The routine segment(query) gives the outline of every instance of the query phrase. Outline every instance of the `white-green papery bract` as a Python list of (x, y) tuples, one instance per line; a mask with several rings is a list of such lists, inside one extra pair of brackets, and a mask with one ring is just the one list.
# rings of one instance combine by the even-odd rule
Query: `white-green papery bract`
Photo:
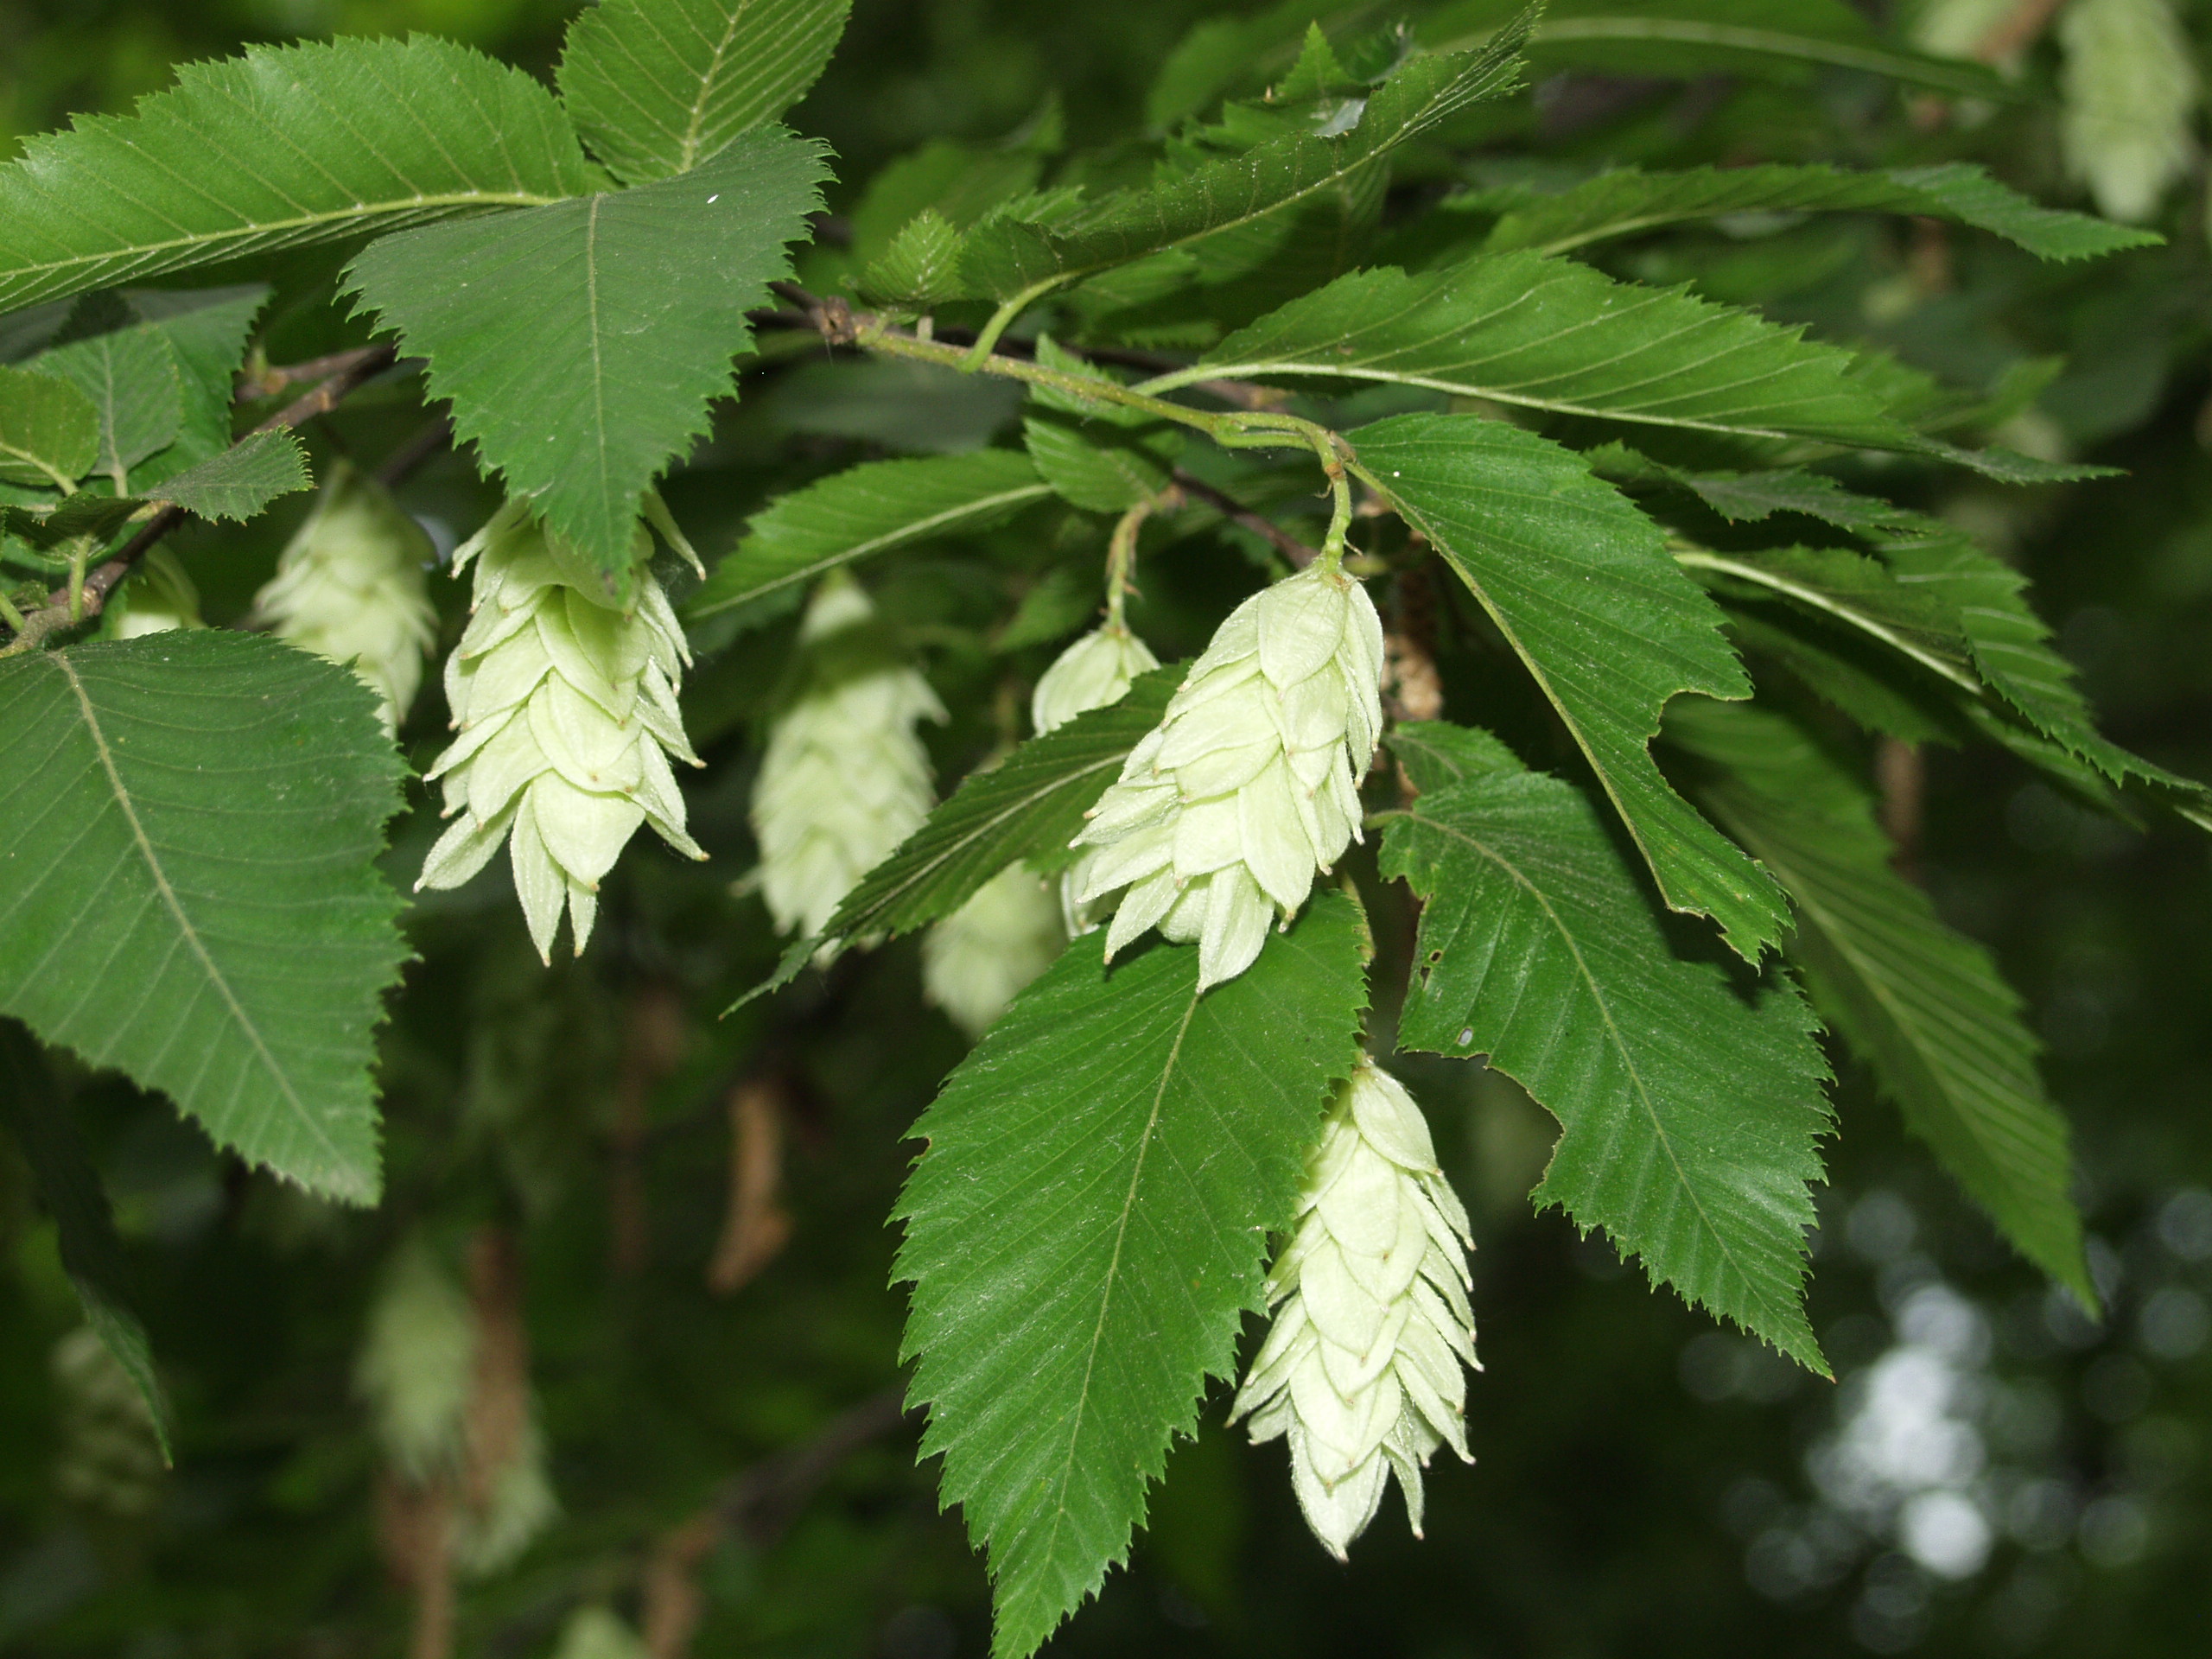
[(1077, 639), (1059, 655), (1038, 682), (1033, 694), (1031, 709), (1033, 730), (1039, 736), (1049, 733), (1079, 714), (1119, 702), (1137, 676), (1160, 665), (1154, 654), (1124, 625), (1110, 621)]
[(2119, 220), (2140, 221), (2152, 218), (2168, 188), (2190, 170), (2195, 158), (2193, 120), (2200, 90), (2194, 49), (2169, 0), (2073, 0), (2059, 18), (2058, 33), (2065, 52), (2062, 142), (2069, 172), (2088, 184), (2101, 212)]
[(476, 563), (470, 623), (445, 666), (445, 688), (457, 735), (425, 776), (442, 780), (449, 827), (428, 855), (417, 887), (457, 887), (483, 868), (504, 842), (509, 846), (516, 888), (540, 957), (548, 960), (565, 906), (579, 956), (593, 929), (599, 885), (639, 825), (648, 823), (671, 848), (696, 860), (707, 856), (686, 833), (686, 811), (668, 757), (699, 766), (683, 731), (676, 696), (689, 656), (683, 632), (647, 563), (651, 541), (642, 526), (636, 530), (633, 609), (613, 609), (601, 584), (577, 585), (582, 562), (560, 545), (523, 503), (511, 502), (454, 555), (455, 570)]
[(927, 1000), (944, 1011), (973, 1039), (995, 1023), (1018, 995), (1049, 967), (1066, 943), (1059, 902), (1052, 886), (1023, 862), (1007, 867), (925, 934), (922, 944), (923, 990)]
[(1465, 1255), (1471, 1243), (1465, 1211), (1438, 1167), (1428, 1128), (1419, 1109), (1399, 1082), (1363, 1058), (1339, 1096), (1310, 1161), (1294, 1230), (1268, 1275), (1274, 1322), (1236, 1395), (1230, 1421), (1247, 1417), (1253, 1443), (1287, 1437), (1295, 1495), (1315, 1536), (1339, 1560), (1377, 1512), (1388, 1473), (1396, 1471), (1414, 1535), (1421, 1535), (1424, 1498), (1422, 1470), (1440, 1444), (1471, 1462), (1464, 1433), (1465, 1368), (1477, 1366)]
[(1200, 943), (1200, 988), (1237, 976), (1256, 957), (1275, 911), (1287, 920), (1305, 901), (1317, 871), (1327, 872), (1359, 831), (1358, 785), (1365, 777), (1381, 728), (1382, 627), (1371, 602), (1354, 577), (1318, 564), (1245, 601), (1224, 622), (1170, 702), (1161, 724), (1133, 750), (1073, 844), (1089, 850), (1076, 868), (1077, 902), (1087, 904), (1126, 887), (1109, 929), (1106, 955), (1109, 958), (1154, 925), (1169, 940)]
[(943, 721), (944, 711), (922, 676), (868, 627), (874, 610), (857, 585), (840, 572), (818, 588), (802, 626), (799, 642), (808, 656), (803, 688), (773, 725), (753, 793), (751, 816), (760, 852), (761, 892), (779, 932), (821, 933), (847, 892), (925, 821), (934, 802), (930, 762), (914, 729), (920, 719)]
[(256, 595), (251, 620), (292, 645), (353, 670), (380, 698), (387, 734), (394, 733), (415, 699), (435, 632), (435, 613), (426, 594), (425, 571), (435, 556), (432, 543), (421, 527), (398, 506), (383, 484), (340, 460), (332, 468), (314, 507), (279, 556), (276, 574)]

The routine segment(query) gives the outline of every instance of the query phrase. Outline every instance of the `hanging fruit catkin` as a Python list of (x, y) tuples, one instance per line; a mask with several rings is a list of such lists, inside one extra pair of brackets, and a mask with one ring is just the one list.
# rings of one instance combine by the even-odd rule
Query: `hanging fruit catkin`
[(137, 1387), (95, 1330), (81, 1325), (61, 1338), (51, 1351), (50, 1368), (60, 1417), (54, 1471), (56, 1486), (67, 1500), (102, 1514), (129, 1521), (149, 1513), (158, 1501), (163, 1466), (154, 1418)]
[(565, 906), (579, 956), (593, 930), (599, 885), (639, 825), (648, 823), (671, 848), (697, 860), (707, 856), (686, 833), (686, 810), (668, 758), (699, 766), (683, 731), (676, 698), (689, 654), (683, 631), (647, 563), (652, 543), (642, 525), (634, 530), (632, 609), (615, 609), (579, 559), (520, 502), (510, 502), (454, 556), (455, 571), (476, 562), (471, 621), (445, 666), (445, 685), (457, 736), (425, 776), (442, 780), (447, 815), (456, 818), (428, 855), (416, 888), (451, 888), (467, 881), (507, 842), (518, 893), (540, 957), (548, 960)]
[(183, 566), (169, 549), (158, 546), (149, 552), (141, 566), (111, 596), (103, 612), (99, 637), (121, 641), (171, 630), (205, 630), (207, 626), (200, 613), (198, 590)]
[(2059, 20), (2058, 34), (2064, 50), (2063, 145), (2069, 172), (2088, 185), (2101, 211), (2114, 219), (2141, 222), (2152, 217), (2168, 188), (2190, 170), (2196, 151), (2191, 127), (2201, 90), (2193, 47), (2168, 0), (2073, 0)]
[(435, 613), (425, 592), (425, 574), (435, 551), (423, 530), (398, 506), (383, 484), (340, 460), (334, 464), (312, 511), (279, 556), (276, 575), (257, 593), (249, 621), (290, 644), (353, 670), (382, 699), (380, 713), (390, 735), (413, 703), (435, 637)]
[(1249, 1416), (1253, 1443), (1287, 1437), (1295, 1494), (1314, 1535), (1339, 1560), (1377, 1512), (1387, 1474), (1396, 1471), (1414, 1535), (1421, 1535), (1424, 1465), (1440, 1444), (1471, 1462), (1464, 1432), (1465, 1367), (1476, 1366), (1465, 1252), (1471, 1246), (1465, 1212), (1439, 1168), (1426, 1122), (1404, 1087), (1363, 1057), (1329, 1116), (1311, 1160), (1294, 1229), (1268, 1278), (1274, 1323), (1234, 1402), (1231, 1421)]
[(1159, 666), (1155, 655), (1123, 623), (1113, 620), (1080, 638), (1061, 653), (1039, 679), (1033, 693), (1031, 709), (1033, 729), (1039, 736), (1049, 733), (1079, 714), (1119, 702), (1137, 676)]
[(921, 950), (925, 998), (948, 1014), (973, 1040), (998, 1020), (1014, 998), (1049, 967), (1066, 943), (1058, 900), (1052, 887), (1024, 862), (1007, 866), (925, 935)]
[(1126, 886), (1108, 935), (1109, 958), (1155, 925), (1167, 939), (1200, 942), (1200, 988), (1236, 977), (1255, 959), (1274, 909), (1287, 919), (1304, 903), (1316, 871), (1326, 872), (1359, 832), (1358, 783), (1364, 779), (1381, 728), (1382, 626), (1357, 580), (1319, 563), (1243, 601), (1224, 623), (1169, 704), (1161, 725), (1135, 747), (1074, 842), (1090, 850), (1077, 867), (1077, 901), (1087, 904)]
[(944, 721), (944, 711), (922, 676), (870, 627), (874, 610), (857, 584), (841, 572), (826, 580), (817, 592), (800, 630), (804, 684), (773, 726), (753, 795), (752, 818), (760, 853), (760, 888), (779, 931), (819, 935), (848, 892), (925, 820), (933, 803), (929, 759), (914, 730), (920, 719)]

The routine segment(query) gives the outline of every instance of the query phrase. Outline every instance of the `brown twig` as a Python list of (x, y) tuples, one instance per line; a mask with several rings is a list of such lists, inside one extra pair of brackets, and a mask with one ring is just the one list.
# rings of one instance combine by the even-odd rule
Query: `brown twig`
[(894, 1386), (870, 1397), (832, 1420), (814, 1440), (767, 1457), (723, 1483), (708, 1505), (661, 1537), (645, 1569), (643, 1601), (645, 1641), (654, 1659), (686, 1659), (701, 1608), (696, 1570), (726, 1534), (733, 1531), (757, 1549), (773, 1544), (803, 1506), (841, 1463), (861, 1447), (906, 1423), (919, 1424), (922, 1414), (905, 1409), (902, 1387)]
[(1233, 522), (1269, 541), (1296, 569), (1305, 569), (1319, 556), (1318, 550), (1305, 543), (1262, 515), (1248, 507), (1211, 484), (1181, 469), (1175, 469), (1173, 481), (1187, 494), (1205, 501)]
[(234, 387), (234, 402), (245, 403), (272, 397), (294, 385), (323, 380), (348, 372), (363, 362), (380, 357), (388, 364), (392, 348), (385, 344), (350, 349), (289, 365), (264, 365), (257, 373), (239, 376)]
[[(33, 649), (52, 633), (99, 616), (111, 594), (145, 556), (187, 516), (181, 509), (165, 504), (149, 518), (121, 550), (86, 574), (81, 588), (81, 604), (74, 607), (67, 586), (51, 591), (43, 607), (27, 615), (22, 627), (5, 650), (10, 653)], [(397, 359), (397, 347), (385, 345), (342, 354), (344, 364), (309, 391), (254, 427), (247, 435), (299, 426), (329, 411), (352, 392), (390, 367)]]
[(1973, 57), (1982, 64), (1999, 66), (2016, 58), (2032, 45), (2064, 0), (2020, 0), (2009, 15), (1993, 26), (1976, 43), (1973, 49)]
[(708, 1268), (707, 1283), (715, 1294), (729, 1295), (750, 1281), (781, 1251), (791, 1233), (791, 1218), (780, 1202), (783, 1166), (783, 1104), (781, 1090), (772, 1079), (758, 1078), (741, 1083), (731, 1091), (728, 1105), (732, 1139), (728, 1199), (724, 1229)]
[(1909, 880), (1917, 880), (1925, 797), (1925, 760), (1921, 747), (1886, 736), (1876, 746), (1873, 772), (1879, 793), (1878, 818), (1893, 844), (1892, 867)]
[(454, 435), (450, 416), (440, 416), (391, 453), (377, 468), (376, 478), (388, 489), (394, 489), (405, 481), (420, 467), (450, 446)]
[(652, 1092), (680, 1064), (687, 1031), (682, 1000), (666, 985), (649, 983), (638, 989), (630, 1005), (611, 1141), (609, 1266), (618, 1277), (632, 1277), (644, 1269), (651, 1250), (642, 1158)]

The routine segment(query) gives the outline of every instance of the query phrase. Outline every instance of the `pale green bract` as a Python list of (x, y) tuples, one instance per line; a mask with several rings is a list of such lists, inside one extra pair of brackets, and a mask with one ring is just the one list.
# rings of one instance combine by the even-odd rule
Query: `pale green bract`
[(1020, 861), (1004, 868), (925, 936), (922, 947), (922, 981), (925, 997), (948, 1014), (973, 1040), (995, 1022), (1014, 999), (1052, 963), (1065, 943), (1059, 904), (1052, 887), (1025, 863)]
[(1084, 712), (1118, 702), (1138, 675), (1159, 666), (1158, 658), (1125, 625), (1111, 621), (1084, 635), (1066, 648), (1040, 677), (1033, 691), (1030, 708), (1035, 734), (1047, 734)]
[(652, 1659), (652, 1650), (620, 1617), (604, 1605), (592, 1604), (577, 1608), (564, 1622), (552, 1659)]
[(1245, 601), (1222, 625), (1154, 730), (1132, 752), (1074, 843), (1087, 849), (1075, 873), (1077, 902), (1087, 904), (1124, 887), (1105, 947), (1109, 958), (1154, 926), (1170, 940), (1201, 944), (1200, 988), (1236, 977), (1257, 957), (1274, 908), (1287, 920), (1305, 901), (1317, 871), (1326, 873), (1360, 830), (1359, 787), (1381, 731), (1382, 628), (1371, 601), (1354, 578), (1318, 564)]
[(2060, 18), (2057, 32), (2065, 51), (2062, 142), (2069, 172), (2088, 184), (2101, 212), (2115, 219), (2137, 222), (2152, 218), (2168, 188), (2191, 168), (2196, 153), (2191, 125), (2201, 89), (2191, 44), (2167, 0), (2072, 0)]
[(256, 595), (251, 620), (289, 643), (351, 669), (381, 698), (380, 713), (389, 735), (414, 702), (435, 632), (435, 613), (426, 594), (425, 572), (435, 554), (428, 535), (397, 505), (380, 481), (337, 461), (313, 510), (279, 556), (276, 574)]
[(476, 562), (471, 621), (445, 666), (445, 688), (457, 735), (425, 776), (442, 780), (449, 827), (428, 855), (416, 888), (457, 887), (480, 871), (504, 842), (509, 845), (517, 892), (541, 958), (548, 959), (565, 906), (580, 956), (594, 926), (599, 884), (637, 829), (647, 823), (677, 851), (702, 861), (707, 856), (686, 832), (686, 810), (668, 758), (700, 765), (684, 734), (676, 697), (689, 655), (683, 632), (646, 563), (651, 541), (640, 525), (634, 533), (633, 611), (615, 611), (599, 601), (588, 566), (518, 501), (507, 503), (454, 557), (456, 571)]
[(819, 588), (801, 628), (801, 646), (810, 649), (808, 683), (773, 726), (754, 791), (751, 817), (760, 848), (761, 892), (779, 931), (820, 935), (847, 893), (924, 822), (933, 803), (930, 761), (914, 730), (920, 719), (944, 721), (944, 710), (918, 671), (861, 632), (874, 609), (856, 583), (839, 573)]
[(1314, 1535), (1339, 1560), (1377, 1513), (1388, 1475), (1395, 1471), (1415, 1536), (1421, 1535), (1424, 1465), (1441, 1444), (1471, 1462), (1464, 1430), (1465, 1367), (1477, 1367), (1465, 1253), (1472, 1246), (1465, 1211), (1439, 1167), (1426, 1120), (1403, 1086), (1364, 1056), (1339, 1095), (1310, 1162), (1294, 1230), (1268, 1275), (1268, 1294), (1275, 1319), (1236, 1395), (1231, 1419), (1247, 1418), (1254, 1444), (1287, 1437), (1295, 1496)]

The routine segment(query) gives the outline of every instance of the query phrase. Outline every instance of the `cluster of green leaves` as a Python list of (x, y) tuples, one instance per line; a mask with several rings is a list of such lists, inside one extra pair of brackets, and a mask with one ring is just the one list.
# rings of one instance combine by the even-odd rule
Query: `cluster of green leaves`
[[(1997, 98), (1993, 77), (1891, 46), (1840, 3), (1464, 0), (1399, 29), (1374, 8), (1297, 6), (1198, 29), (1160, 71), (1143, 132), (1069, 154), (1050, 124), (994, 150), (934, 146), (880, 173), (805, 274), (847, 291), (770, 319), (794, 336), (929, 367), (949, 404), (963, 371), (1024, 388), (1018, 445), (858, 463), (774, 495), (683, 608), (701, 644), (763, 660), (806, 583), (836, 568), (973, 542), (1048, 506), (1074, 526), (1258, 524), (1296, 549), (1316, 458), (1363, 495), (1356, 567), (1421, 655), (1406, 595), (1435, 578), (1457, 585), (1453, 613), (1567, 738), (1551, 772), (1470, 723), (1402, 723), (1370, 796), (1381, 845), (1357, 875), (1403, 883), (1423, 906), (1413, 950), (1375, 957), (1356, 897), (1325, 891), (1233, 982), (1200, 994), (1194, 950), (1158, 944), (1112, 968), (1079, 938), (957, 1068), (915, 1131), (926, 1143), (899, 1204), (913, 1398), (995, 1582), (1000, 1652), (1031, 1653), (1122, 1559), (1171, 1449), (1235, 1354), (1329, 1096), (1358, 1057), (1371, 986), (1406, 988), (1401, 1048), (1488, 1062), (1556, 1117), (1562, 1131), (1536, 1197), (1640, 1260), (1652, 1281), (1821, 1371), (1802, 1291), (1827, 1109), (1822, 1026), (1869, 1067), (1941, 1162), (2027, 1258), (2093, 1306), (2063, 1122), (2043, 1092), (2017, 996), (1894, 868), (1862, 776), (1867, 741), (1997, 741), (2094, 806), (2159, 805), (2212, 822), (2212, 795), (2102, 737), (2016, 573), (1941, 519), (1873, 493), (1923, 493), (1951, 467), (2002, 482), (2064, 484), (2096, 471), (1954, 441), (1998, 420), (1874, 348), (1617, 272), (1608, 252), (1655, 230), (1760, 215), (1915, 215), (2063, 263), (2157, 240), (2029, 200), (1974, 166), (1618, 168), (1567, 182), (1465, 183), (1455, 169), (1535, 70), (1805, 76), (1837, 68)], [(121, 284), (334, 244), (355, 325), (391, 334), (482, 469), (577, 548), (621, 601), (647, 493), (705, 437), (829, 177), (825, 148), (773, 124), (818, 76), (844, 25), (845, 0), (607, 0), (572, 24), (556, 85), (434, 39), (282, 47), (190, 69), (135, 113), (37, 140), (0, 177), (0, 501), (20, 558), (81, 571), (162, 506), (243, 519), (307, 480), (288, 434), (233, 435), (232, 389), (264, 289), (157, 292)], [(22, 762), (0, 780), (0, 1007), (48, 1042), (169, 1095), (224, 1147), (317, 1192), (366, 1204), (378, 1194), (373, 1035), (404, 950), (378, 856), (402, 771), (347, 675), (251, 637), (200, 632), (16, 652), (0, 663), (0, 711)], [(836, 950), (941, 921), (1010, 864), (1048, 871), (1181, 678), (1173, 668), (969, 777), (761, 988), (779, 989)], [(11, 1058), (11, 1088), (89, 1315), (153, 1397), (153, 1363), (114, 1289), (104, 1215), (65, 1134), (38, 1126), (35, 1057)], [(1052, 571), (999, 632), (1006, 657), (1079, 624)]]

